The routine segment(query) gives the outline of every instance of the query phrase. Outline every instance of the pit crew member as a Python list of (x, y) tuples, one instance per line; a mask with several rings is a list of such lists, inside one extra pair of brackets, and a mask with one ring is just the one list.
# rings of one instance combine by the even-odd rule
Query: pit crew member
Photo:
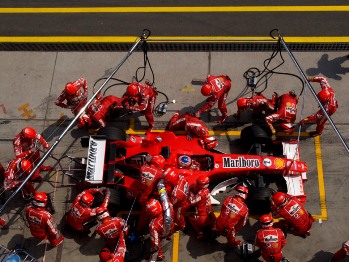
[[(26, 159), (20, 158), (16, 158), (9, 163), (5, 171), (4, 178), (4, 190), (10, 190), (16, 187), (21, 184), (24, 179), (29, 175), (32, 170), (32, 165), (30, 161)], [(29, 200), (35, 195), (36, 191), (31, 182), (37, 181), (41, 182), (42, 178), (39, 175), (39, 170), (37, 170), (30, 179), (26, 182), (22, 188), (22, 195), (24, 199)]]
[(193, 137), (199, 137), (199, 142), (203, 147), (207, 149), (211, 149), (218, 145), (217, 140), (213, 137), (209, 135), (209, 131), (206, 125), (199, 119), (193, 115), (189, 113), (185, 113), (180, 116), (178, 112), (174, 114), (169, 123), (168, 129), (171, 131), (183, 130), (186, 131), (187, 137), (188, 140), (192, 140)]
[(263, 214), (259, 220), (261, 224), (262, 228), (258, 230), (256, 235), (255, 244), (261, 250), (261, 254), (263, 258), (266, 262), (281, 262), (283, 257), (282, 253), (282, 249), (286, 243), (286, 239), (281, 229), (273, 227), (273, 217), (268, 214)]
[(94, 201), (94, 195), (98, 193), (103, 195), (104, 199), (100, 207), (107, 208), (109, 202), (110, 196), (110, 192), (108, 188), (102, 187), (100, 188), (95, 188), (87, 189), (80, 193), (74, 200), (69, 210), (66, 215), (66, 222), (70, 227), (79, 232), (84, 233), (88, 233), (90, 228), (95, 225), (94, 222), (96, 218), (96, 212), (98, 207), (92, 208), (92, 205)]
[(139, 192), (138, 196), (138, 200), (142, 207), (140, 218), (137, 225), (137, 232), (141, 231), (146, 227), (147, 218), (145, 214), (145, 207), (146, 203), (153, 195), (157, 190), (157, 185), (158, 181), (162, 178), (163, 170), (165, 164), (165, 160), (163, 156), (159, 155), (154, 155), (151, 159), (149, 164), (144, 164), (140, 169), (139, 174), (140, 174), (137, 186)]
[(41, 240), (47, 239), (54, 248), (59, 245), (64, 241), (64, 237), (60, 235), (57, 229), (57, 226), (53, 220), (52, 216), (46, 209), (48, 198), (45, 192), (37, 192), (34, 196), (32, 200), (30, 205), (26, 208), (26, 218), (29, 224), (30, 231), (34, 238)]
[(241, 230), (241, 228), (245, 225), (248, 218), (248, 208), (244, 201), (246, 200), (248, 192), (248, 188), (240, 185), (236, 187), (236, 193), (234, 197), (229, 196), (225, 200), (222, 206), (220, 214), (216, 220), (214, 227), (214, 230), (218, 230), (219, 234), (225, 236), (227, 239), (228, 246), (233, 247), (237, 246), (241, 244), (241, 240), (235, 240), (237, 232)]
[(347, 241), (343, 243), (341, 249), (338, 250), (333, 256), (330, 261), (331, 262), (337, 262), (342, 260), (343, 259), (344, 259), (349, 256), (349, 241)]
[(206, 83), (201, 87), (201, 92), (203, 96), (209, 96), (206, 100), (207, 103), (203, 106), (196, 112), (195, 111), (195, 116), (199, 118), (202, 113), (210, 109), (218, 102), (218, 108), (222, 115), (219, 119), (217, 123), (223, 123), (228, 116), (227, 111), (226, 103), (226, 99), (231, 87), (231, 79), (226, 75), (212, 76), (214, 75), (208, 75), (206, 79)]
[[(47, 142), (41, 135), (36, 132), (36, 130), (30, 127), (26, 127), (13, 139), (14, 153), (17, 158), (21, 158), (25, 157), (26, 159), (30, 160), (33, 165), (37, 164), (40, 160), (40, 152), (36, 145), (38, 141), (45, 149), (49, 149), (50, 145)], [(52, 166), (41, 165), (40, 170), (44, 171), (48, 171), (52, 169)]]
[[(86, 79), (82, 78), (81, 78), (73, 82), (68, 82), (63, 90), (55, 102), (56, 105), (63, 108), (71, 109), (72, 113), (73, 113), (75, 117), (86, 104), (87, 102), (88, 93), (88, 89)], [(63, 102), (66, 101), (66, 103)]]
[(150, 255), (149, 260), (150, 262), (161, 261), (165, 259), (165, 256), (163, 255), (163, 251), (160, 245), (161, 241), (165, 236), (164, 222), (162, 205), (157, 199), (152, 198), (147, 201), (146, 206), (146, 212), (149, 218), (150, 218), (149, 229), (151, 244)]
[(197, 239), (204, 239), (204, 229), (209, 227), (212, 229), (216, 219), (211, 205), (209, 185), (209, 177), (205, 175), (202, 175), (197, 178), (196, 183), (196, 194), (190, 193), (189, 202), (191, 206), (195, 206), (197, 213), (188, 217), (189, 222), (194, 229), (197, 234)]
[(96, 229), (96, 231), (104, 240), (106, 244), (105, 248), (100, 252), (100, 257), (102, 261), (108, 261), (106, 253), (106, 249), (108, 249), (110, 253), (113, 253), (117, 246), (120, 241), (121, 235), (123, 240), (124, 236), (124, 232), (127, 228), (125, 220), (119, 217), (111, 217), (108, 211), (105, 207), (101, 207), (96, 210), (98, 221), (99, 219), (100, 223)]
[(119, 241), (115, 253), (110, 252), (110, 251), (107, 247), (103, 248), (99, 255), (101, 261), (114, 262), (124, 262), (125, 255), (126, 251), (126, 247), (125, 238), (123, 233), (120, 233), (119, 237)]
[(242, 112), (243, 112), (248, 109), (252, 109), (253, 115), (253, 116), (258, 117), (264, 112), (267, 115), (271, 114), (274, 112), (275, 108), (275, 102), (277, 98), (277, 94), (275, 93), (273, 94), (272, 99), (267, 99), (264, 95), (260, 93), (255, 93), (257, 94), (251, 97), (242, 97), (237, 100), (237, 105), (238, 111), (234, 115), (235, 118), (239, 119)]
[(266, 122), (268, 125), (273, 135), (275, 135), (276, 131), (274, 125), (280, 126), (281, 130), (286, 133), (289, 134), (293, 132), (293, 125), (296, 119), (297, 110), (297, 106), (298, 100), (294, 91), (290, 91), (288, 94), (284, 94), (279, 97), (276, 103), (276, 112), (265, 117)]
[[(307, 77), (309, 82), (319, 82), (322, 90), (317, 94), (318, 98), (329, 116), (335, 113), (338, 107), (338, 103), (335, 97), (334, 90), (330, 86), (326, 78), (324, 77)], [(300, 125), (307, 123), (316, 121), (317, 126), (315, 131), (309, 132), (309, 136), (317, 136), (322, 134), (327, 119), (323, 111), (320, 108), (316, 113), (307, 117), (300, 121)]]
[(180, 176), (176, 169), (172, 167), (170, 167), (164, 171), (163, 177), (167, 185), (171, 188), (167, 191), (170, 192), (170, 200), (173, 206), (174, 214), (174, 223), (176, 224), (174, 229), (175, 231), (180, 230), (184, 230), (186, 225), (184, 215), (190, 206), (189, 203), (189, 184), (187, 180), (186, 180), (184, 176)]
[(118, 97), (111, 95), (106, 96), (102, 98), (102, 95), (98, 94), (95, 101), (90, 105), (86, 108), (85, 113), (78, 120), (78, 128), (81, 128), (93, 126), (95, 123), (99, 127), (105, 127), (107, 123), (106, 120), (108, 114), (114, 110), (123, 108), (122, 103), (122, 99)]
[(305, 237), (310, 235), (310, 228), (312, 227), (312, 223), (315, 221), (313, 217), (307, 211), (297, 197), (286, 194), (282, 192), (275, 192), (272, 197), (272, 211), (273, 217), (278, 218), (282, 217), (283, 219), (276, 223), (274, 226), (291, 233), (297, 236)]
[(134, 112), (140, 112), (144, 113), (144, 114), (149, 126), (147, 131), (151, 131), (154, 127), (154, 119), (153, 112), (156, 100), (157, 93), (155, 87), (151, 86), (149, 82), (142, 83), (136, 82), (132, 82), (127, 88), (126, 92), (123, 96), (124, 99), (133, 99), (138, 105), (125, 104), (125, 108)]

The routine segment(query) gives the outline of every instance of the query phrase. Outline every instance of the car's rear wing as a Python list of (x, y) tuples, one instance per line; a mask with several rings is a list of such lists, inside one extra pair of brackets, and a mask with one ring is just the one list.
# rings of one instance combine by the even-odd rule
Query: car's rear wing
[(91, 136), (89, 140), (88, 152), (87, 163), (86, 168), (85, 181), (90, 183), (93, 184), (99, 184), (103, 182), (104, 166), (105, 155), (106, 147), (106, 138), (103, 136)]
[[(288, 194), (298, 197), (302, 202), (306, 202), (306, 195), (304, 189), (304, 181), (308, 180), (307, 179), (307, 175), (306, 172), (301, 172), (289, 171), (288, 175), (284, 175), (284, 177), (286, 181), (287, 186)], [(299, 150), (299, 144), (293, 143), (284, 142), (282, 143), (283, 147), (283, 154), (289, 159), (293, 159), (299, 161), (300, 157)]]

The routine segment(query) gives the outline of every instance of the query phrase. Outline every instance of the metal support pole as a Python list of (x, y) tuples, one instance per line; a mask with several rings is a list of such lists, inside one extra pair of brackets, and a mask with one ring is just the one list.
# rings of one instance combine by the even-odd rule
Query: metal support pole
[(22, 188), (27, 181), (32, 177), (35, 172), (44, 162), (50, 155), (62, 139), (72, 127), (81, 115), (85, 112), (86, 108), (90, 105), (97, 95), (105, 86), (108, 82), (120, 68), (123, 64), (131, 55), (137, 48), (139, 44), (143, 42), (148, 38), (150, 34), (149, 30), (145, 29), (142, 34), (139, 38), (133, 45), (126, 55), (122, 60), (116, 67), (110, 75), (101, 86), (97, 90), (86, 104), (81, 110), (74, 118), (71, 122), (53, 144), (42, 157), (38, 163), (24, 180), (18, 188), (12, 194), (0, 208), (0, 215), (4, 209), (7, 205), (12, 199)]
[(289, 55), (291, 59), (294, 63), (296, 67), (300, 73), (304, 80), (307, 86), (319, 105), (319, 106), (325, 115), (327, 119), (331, 125), (337, 135), (338, 136), (346, 151), (349, 153), (349, 148), (331, 118), (328, 114), (317, 96), (317, 95), (313, 88), (310, 84), (306, 76), (299, 65), (292, 53), (287, 46), (279, 32), (278, 33), (278, 37), (283, 46)]

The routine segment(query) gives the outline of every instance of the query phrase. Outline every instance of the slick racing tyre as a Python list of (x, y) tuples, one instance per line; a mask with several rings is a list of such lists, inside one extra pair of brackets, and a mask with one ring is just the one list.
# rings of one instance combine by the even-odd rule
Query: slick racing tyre
[(250, 187), (249, 190), (248, 196), (246, 200), (246, 203), (249, 209), (249, 213), (253, 214), (254, 215), (261, 215), (270, 213), (271, 209), (271, 200), (270, 200), (273, 190), (274, 189), (263, 187)]
[(97, 133), (98, 135), (102, 135), (106, 136), (107, 140), (126, 140), (126, 133), (123, 129), (115, 127), (107, 126), (106, 127), (100, 128)]

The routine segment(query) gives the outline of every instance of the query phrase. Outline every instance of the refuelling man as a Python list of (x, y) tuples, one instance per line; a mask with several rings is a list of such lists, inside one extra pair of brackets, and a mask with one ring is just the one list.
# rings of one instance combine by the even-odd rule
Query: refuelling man
[(26, 208), (26, 218), (28, 222), (31, 233), (37, 240), (42, 240), (47, 239), (54, 248), (59, 245), (64, 241), (64, 237), (60, 235), (58, 231), (57, 226), (53, 220), (52, 216), (46, 209), (48, 198), (45, 192), (37, 192), (34, 196), (32, 200), (30, 205)]
[(154, 127), (154, 119), (153, 112), (156, 100), (157, 93), (154, 87), (147, 82), (143, 83), (136, 82), (132, 82), (127, 88), (126, 92), (123, 96), (124, 99), (133, 99), (138, 105), (125, 104), (125, 108), (134, 112), (140, 112), (144, 113), (144, 114), (149, 126), (147, 131), (151, 131)]
[(190, 206), (189, 201), (189, 184), (185, 177), (180, 175), (179, 174), (177, 169), (173, 167), (169, 167), (164, 171), (163, 176), (164, 179), (169, 188), (168, 192), (170, 192), (170, 200), (173, 206), (174, 213), (175, 231), (180, 230), (184, 230), (186, 226), (184, 215)]
[(268, 125), (273, 135), (275, 135), (276, 131), (274, 125), (278, 125), (283, 132), (289, 134), (293, 132), (293, 126), (296, 119), (298, 99), (294, 91), (290, 91), (289, 93), (281, 95), (278, 99), (276, 103), (276, 112), (269, 115), (265, 117), (266, 122)]
[(100, 225), (96, 228), (96, 232), (103, 238), (106, 244), (105, 249), (104, 247), (100, 253), (100, 257), (102, 261), (107, 261), (113, 256), (107, 257), (108, 252), (105, 250), (109, 250), (109, 254), (111, 255), (121, 243), (120, 238), (124, 239), (124, 231), (127, 231), (127, 228), (125, 220), (119, 217), (111, 217), (108, 211), (105, 207), (101, 207), (96, 210), (98, 221), (99, 219)]
[(204, 232), (205, 228), (211, 227), (211, 230), (215, 222), (216, 218), (211, 205), (209, 185), (209, 177), (206, 175), (202, 175), (197, 178), (196, 183), (196, 194), (190, 193), (189, 202), (191, 206), (195, 206), (197, 213), (189, 216), (188, 218), (191, 225), (197, 233), (197, 239), (203, 239), (205, 235), (204, 236)]
[(278, 227), (297, 236), (305, 237), (310, 235), (310, 228), (312, 227), (312, 223), (315, 221), (313, 217), (307, 211), (297, 197), (289, 195), (285, 193), (281, 192), (275, 192), (272, 196), (272, 200), (273, 204), (272, 207), (272, 211), (273, 217), (278, 218), (284, 218), (273, 226)]
[[(73, 82), (68, 82), (62, 92), (59, 96), (55, 102), (56, 105), (63, 108), (71, 109), (72, 113), (73, 113), (75, 117), (86, 104), (87, 102), (88, 93), (88, 89), (86, 80), (87, 79), (81, 78)], [(66, 100), (66, 103), (63, 102)]]
[(158, 181), (162, 178), (163, 170), (165, 164), (165, 160), (163, 156), (159, 155), (154, 155), (151, 159), (149, 164), (144, 164), (140, 169), (139, 173), (139, 177), (137, 185), (139, 193), (138, 196), (138, 200), (142, 207), (140, 218), (137, 224), (137, 231), (141, 231), (146, 227), (147, 218), (145, 215), (145, 207), (146, 203), (153, 195), (157, 190), (157, 185)]
[(241, 230), (241, 228), (245, 225), (248, 218), (248, 208), (244, 201), (246, 200), (248, 192), (248, 188), (240, 185), (235, 188), (236, 192), (235, 196), (233, 197), (230, 196), (226, 198), (222, 206), (220, 214), (216, 220), (214, 230), (218, 230), (219, 234), (224, 236), (227, 238), (227, 242), (230, 247), (234, 247), (241, 244), (241, 240), (235, 240), (237, 232)]
[(208, 75), (206, 79), (206, 83), (201, 87), (201, 92), (203, 96), (209, 96), (206, 100), (207, 103), (203, 106), (197, 111), (195, 112), (195, 116), (199, 118), (202, 113), (210, 109), (218, 102), (218, 108), (222, 115), (219, 119), (217, 123), (223, 123), (228, 116), (227, 112), (226, 101), (227, 96), (231, 88), (231, 79), (226, 75), (212, 76), (214, 75)]
[[(39, 148), (38, 150), (36, 143), (39, 142), (45, 149), (49, 149), (51, 147), (44, 138), (38, 133), (37, 133), (35, 129), (30, 127), (26, 127), (13, 139), (14, 153), (17, 158), (25, 158), (29, 160), (34, 166), (41, 160)], [(41, 165), (40, 170), (45, 171), (51, 170), (52, 168), (51, 166)]]
[[(330, 86), (326, 78), (324, 77), (307, 77), (309, 82), (319, 82), (322, 90), (317, 94), (318, 98), (329, 116), (335, 113), (338, 107), (338, 103), (335, 97), (334, 90)], [(317, 126), (315, 131), (309, 132), (309, 136), (316, 136), (321, 135), (324, 129), (327, 118), (324, 113), (320, 108), (316, 113), (307, 117), (300, 121), (300, 125), (307, 123), (316, 121)]]
[(95, 188), (87, 189), (80, 193), (74, 200), (71, 207), (66, 215), (66, 221), (69, 226), (75, 230), (79, 232), (84, 233), (88, 232), (91, 227), (95, 225), (93, 222), (96, 220), (96, 212), (98, 207), (92, 208), (93, 203), (95, 198), (94, 195), (98, 193), (103, 195), (104, 199), (102, 203), (99, 207), (107, 208), (109, 202), (110, 196), (110, 192), (108, 188), (102, 187), (100, 188)]
[(286, 243), (286, 239), (281, 229), (273, 227), (273, 218), (270, 214), (265, 214), (260, 217), (259, 221), (261, 224), (262, 228), (258, 230), (256, 235), (255, 244), (261, 250), (261, 254), (263, 258), (266, 262), (281, 262), (283, 257), (282, 250)]

